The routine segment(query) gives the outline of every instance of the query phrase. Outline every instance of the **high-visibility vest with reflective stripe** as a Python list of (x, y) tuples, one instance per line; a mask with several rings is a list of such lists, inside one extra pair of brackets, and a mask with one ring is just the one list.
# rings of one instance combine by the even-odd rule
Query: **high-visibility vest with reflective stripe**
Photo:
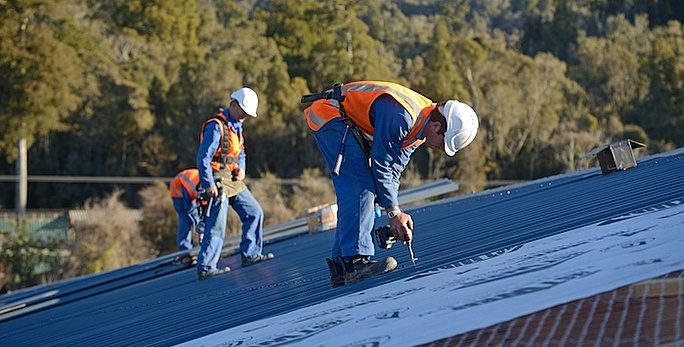
[(172, 198), (183, 198), (183, 191), (186, 191), (191, 199), (194, 200), (198, 198), (197, 188), (200, 178), (199, 170), (195, 168), (186, 169), (178, 173), (170, 183), (170, 194)]
[[(211, 122), (218, 122), (221, 133), (221, 137), (220, 144), (213, 156), (211, 163), (211, 166), (214, 171), (226, 170), (231, 171), (239, 167), (238, 162), (238, 157), (244, 148), (242, 136), (237, 134), (232, 127), (226, 125), (227, 121), (223, 113), (219, 112), (216, 117), (209, 119), (202, 125), (200, 133), (200, 144), (203, 138), (205, 126)], [(224, 150), (226, 162), (222, 164), (221, 155)]]
[[(361, 81), (346, 84), (342, 86), (341, 91), (344, 98), (342, 105), (347, 116), (355, 123), (368, 139), (372, 141), (374, 133), (374, 129), (370, 122), (369, 114), (372, 103), (380, 96), (386, 94), (391, 96), (407, 110), (413, 119), (413, 125), (409, 134), (401, 148), (405, 148), (421, 144), (425, 141), (416, 137), (429, 117), (429, 113), (437, 106), (430, 99), (410, 89), (391, 82)], [(307, 123), (313, 131), (317, 131), (325, 124), (335, 118), (341, 117), (339, 101), (332, 99), (314, 101), (304, 112), (307, 118)]]

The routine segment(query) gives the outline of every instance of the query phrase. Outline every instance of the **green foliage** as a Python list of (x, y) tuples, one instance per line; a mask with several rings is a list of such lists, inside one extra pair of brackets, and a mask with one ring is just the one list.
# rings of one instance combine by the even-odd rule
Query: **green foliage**
[(332, 0), (327, 2), (309, 1), (294, 2), (290, 1), (269, 1), (269, 8), (258, 8), (254, 17), (264, 21), (267, 25), (266, 36), (272, 37), (288, 66), (288, 72), (291, 77), (304, 77), (313, 90), (319, 90), (329, 84), (340, 81), (344, 82), (359, 79), (379, 79), (384, 80), (395, 79), (400, 66), (392, 54), (387, 51), (382, 44), (369, 35), (369, 28), (359, 17), (362, 2)]
[(449, 0), (437, 2), (437, 6), (439, 6), (438, 12), (442, 15), (445, 21), (448, 25), (451, 32), (459, 33), (465, 30), (468, 25), (466, 17), (470, 11), (470, 1), (466, 0)]
[(158, 181), (141, 190), (139, 194), (142, 201), (141, 214), (142, 212), (142, 219), (139, 223), (141, 236), (150, 243), (150, 247), (155, 250), (157, 254), (162, 255), (173, 253), (178, 251), (178, 247), (176, 237), (178, 218), (173, 205), (169, 192), (168, 184)]
[[(569, 75), (583, 87), (589, 96), (589, 112), (600, 120), (605, 120), (611, 117), (624, 118), (634, 112), (635, 106), (643, 102), (643, 96), (647, 92), (649, 81), (640, 72), (640, 58), (650, 44), (647, 38), (649, 34), (643, 18), (633, 25), (628, 22), (623, 18), (616, 18), (610, 21), (610, 28), (606, 38), (582, 36), (578, 39), (579, 45), (577, 53), (580, 64), (570, 69)], [(612, 132), (610, 128), (606, 128), (609, 137), (620, 133)]]
[(430, 95), (434, 100), (443, 101), (448, 99), (459, 98), (465, 101), (462, 96), (466, 95), (464, 81), (465, 71), (460, 71), (457, 64), (456, 54), (457, 41), (448, 28), (446, 21), (441, 20), (436, 23), (433, 35), (434, 39), (431, 43), (425, 56), (425, 63), (424, 70), (420, 72), (424, 77), (425, 86), (417, 85), (413, 87), (426, 95)]
[[(301, 95), (322, 89), (326, 84), (362, 79), (388, 80), (404, 83), (436, 101), (455, 98), (473, 105), (482, 123), (476, 142), (453, 158), (429, 149), (416, 151), (411, 170), (422, 179), (448, 177), (469, 181), (532, 178), (583, 167), (582, 150), (630, 135), (653, 143), (649, 152), (682, 146), (682, 91), (683, 27), (675, 3), (609, 0), (588, 2), (521, 0), (514, 1), (430, 0), (395, 1), (379, 0), (230, 1), (162, 0), (149, 1), (23, 0), (0, 3), (0, 72), (5, 80), (0, 86), (0, 133), (0, 155), (10, 164), (16, 157), (15, 143), (20, 137), (28, 139), (30, 173), (48, 175), (171, 176), (181, 168), (195, 166), (199, 125), (227, 103), (231, 90), (250, 85), (260, 96), (259, 117), (244, 123), (249, 177), (297, 178), (309, 170), (327, 170), (302, 115)], [(102, 198), (116, 189), (125, 189), (122, 199), (139, 205), (138, 186), (34, 184), (29, 193), (29, 203), (36, 207), (71, 207), (91, 198)], [(1, 205), (11, 205), (12, 187), (0, 186)], [(290, 203), (291, 187), (279, 192), (283, 202)], [(285, 207), (274, 208), (273, 213), (295, 215)], [(13, 174), (11, 165), (0, 168), (3, 174)], [(484, 185), (473, 184), (469, 190), (481, 189)]]
[(61, 242), (54, 240), (35, 239), (20, 230), (10, 233), (0, 235), (0, 251), (3, 255), (0, 261), (0, 289), (0, 293), (35, 285), (43, 284), (52, 280), (62, 278), (61, 274), (62, 270), (61, 266), (70, 254), (62, 248)]
[(633, 114), (630, 114), (628, 119), (640, 126), (654, 139), (671, 141), (676, 144), (684, 143), (684, 135), (681, 130), (684, 125), (684, 29), (680, 22), (670, 22), (668, 26), (655, 29), (652, 33), (654, 37), (651, 47), (644, 58), (641, 71), (650, 81), (648, 92)]
[(532, 15), (528, 16), (524, 35), (521, 41), (521, 49), (522, 53), (533, 56), (540, 52), (545, 52), (550, 53), (562, 60), (570, 62), (574, 62), (574, 53), (576, 48), (578, 13), (572, 9), (573, 1), (567, 0), (555, 0), (551, 18), (546, 18), (543, 13), (531, 12)]
[(297, 217), (306, 217), (305, 211), (313, 207), (319, 206), (324, 204), (336, 202), (336, 195), (330, 179), (326, 177), (317, 169), (307, 169), (301, 175), (297, 184), (293, 186), (291, 195), (289, 193), (289, 202), (288, 207), (292, 210), (292, 214)]
[(535, 177), (544, 169), (539, 165), (546, 165), (540, 156), (542, 151), (557, 128), (566, 107), (570, 107), (564, 97), (571, 93), (573, 85), (564, 75), (565, 65), (549, 54), (541, 54), (533, 58), (506, 51), (493, 50), (488, 55), (498, 63), (489, 65), (483, 72), (486, 76), (474, 77), (488, 81), (478, 87), (484, 97), (479, 103), (479, 114), (485, 131), (489, 131), (488, 138), (489, 143), (484, 143), (488, 158), (495, 158), (498, 165), (495, 172), (498, 177), (510, 179), (529, 178)]
[(53, 5), (54, 1), (14, 1), (10, 4), (0, 4), (0, 75), (4, 77), (0, 87), (0, 123), (4, 129), (0, 137), (0, 151), (10, 163), (18, 156), (14, 146), (20, 138), (25, 138), (29, 147), (33, 145), (36, 139), (60, 128), (63, 117), (76, 108), (80, 100), (78, 90), (83, 86), (82, 69), (75, 50), (57, 37), (54, 24), (48, 15), (49, 7)]
[[(305, 209), (334, 200), (325, 165), (303, 116), (299, 97), (334, 82), (377, 79), (403, 83), (436, 101), (456, 98), (472, 105), (480, 118), (480, 130), (474, 142), (453, 158), (431, 149), (418, 149), (403, 177), (402, 187), (445, 176), (460, 181), (462, 193), (486, 189), (486, 180), (528, 179), (581, 169), (594, 163), (582, 158), (590, 149), (624, 137), (646, 143), (651, 153), (684, 146), (684, 50), (683, 5), (673, 1), (600, 0), (587, 2), (527, 0), (410, 0), (242, 1), (126, 0), (19, 0), (0, 3), (0, 156), (8, 163), (15, 162), (17, 140), (26, 138), (29, 146), (29, 172), (34, 175), (117, 176), (171, 177), (181, 168), (195, 166), (200, 125), (229, 102), (229, 93), (242, 86), (252, 87), (259, 94), (259, 117), (244, 122), (248, 177), (260, 178), (247, 182), (264, 209), (267, 226), (301, 217)], [(175, 216), (164, 183), (151, 186), (32, 183), (29, 189), (29, 208), (86, 206), (92, 212), (106, 216), (74, 227), (78, 237), (67, 246), (40, 243), (17, 234), (4, 236), (3, 247), (30, 250), (30, 257), (0, 263), (22, 273), (0, 281), (32, 283), (111, 269), (175, 250)], [(0, 206), (11, 206), (14, 194), (13, 185), (0, 185)], [(239, 218), (230, 212), (227, 236), (240, 235)], [(144, 218), (139, 224), (122, 200), (142, 208)], [(63, 272), (32, 273), (38, 264), (46, 264)], [(0, 174), (14, 174), (12, 165), (3, 165)], [(59, 249), (69, 249), (67, 261)], [(296, 185), (282, 183), (296, 177)], [(44, 259), (42, 249), (50, 250)]]
[(73, 222), (75, 236), (68, 246), (71, 252), (71, 256), (69, 260), (69, 275), (73, 276), (97, 273), (135, 264), (154, 257), (158, 254), (158, 250), (153, 249), (151, 245), (140, 231), (139, 224), (132, 212), (120, 202), (121, 191), (116, 191), (102, 200), (92, 200), (87, 202), (85, 208), (89, 216), (85, 219)]
[[(256, 182), (247, 181), (248, 187), (255, 198), (261, 205), (265, 215), (264, 220), (264, 225), (269, 226), (292, 220), (296, 218), (288, 206), (286, 200), (281, 179), (270, 173), (266, 173)], [(237, 218), (229, 218), (229, 233), (233, 235), (241, 235)]]

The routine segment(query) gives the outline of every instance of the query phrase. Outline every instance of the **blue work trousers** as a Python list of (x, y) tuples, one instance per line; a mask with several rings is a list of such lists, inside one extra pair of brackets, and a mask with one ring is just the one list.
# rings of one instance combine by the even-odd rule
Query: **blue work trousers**
[(202, 270), (216, 270), (223, 246), (225, 235), (228, 207), (230, 205), (238, 215), (242, 224), (242, 236), (240, 246), (241, 253), (244, 257), (251, 258), (261, 255), (263, 244), (263, 220), (264, 216), (262, 208), (247, 188), (235, 196), (230, 198), (218, 199), (212, 204), (209, 216), (205, 216), (205, 224), (204, 235), (197, 261), (197, 267)]
[(192, 232), (193, 224), (191, 219), (188, 215), (188, 211), (192, 208), (191, 204), (187, 203), (186, 200), (180, 197), (172, 198), (174, 208), (178, 216), (177, 243), (179, 250), (180, 251), (193, 249), (192, 236)]
[[(336, 193), (338, 208), (338, 221), (331, 253), (332, 259), (336, 260), (338, 256), (347, 257), (358, 255), (372, 256), (376, 253), (372, 235), (375, 216), (375, 180), (368, 165), (368, 159), (350, 130), (346, 139), (339, 176), (331, 175), (332, 180)], [(316, 141), (330, 171), (332, 172), (341, 148), (342, 140), (346, 126), (341, 119), (334, 119), (323, 126), (320, 130), (313, 132)]]

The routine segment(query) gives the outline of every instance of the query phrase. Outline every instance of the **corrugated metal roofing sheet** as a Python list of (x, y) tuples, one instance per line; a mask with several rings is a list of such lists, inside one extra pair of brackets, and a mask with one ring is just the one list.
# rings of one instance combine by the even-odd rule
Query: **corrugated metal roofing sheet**
[[(351, 286), (329, 289), (325, 262), (334, 233), (305, 234), (279, 239), (266, 245), (266, 251), (276, 253), (275, 260), (243, 269), (239, 268), (239, 256), (231, 256), (221, 261), (234, 269), (231, 273), (203, 281), (196, 281), (195, 270), (175, 261), (178, 254), (135, 266), (99, 275), (80, 278), (0, 296), (0, 345), (61, 346), (162, 346), (176, 344), (264, 318), (274, 316), (428, 270), (446, 266), (486, 253), (642, 210), (684, 197), (684, 152), (679, 150), (639, 159), (636, 167), (603, 175), (597, 168), (496, 189), (410, 208), (416, 226), (414, 250), (419, 260), (416, 267), (411, 266), (405, 248), (401, 247), (378, 251), (378, 256), (395, 256), (401, 265), (396, 271)], [(376, 224), (386, 224), (386, 217), (381, 217)]]

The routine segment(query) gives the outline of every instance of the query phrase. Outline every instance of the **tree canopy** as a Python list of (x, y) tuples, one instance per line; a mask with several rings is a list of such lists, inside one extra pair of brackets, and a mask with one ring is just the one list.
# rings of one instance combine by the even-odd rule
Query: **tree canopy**
[[(684, 49), (683, 6), (675, 1), (606, 0), (576, 3), (571, 1), (375, 0), (299, 0), (210, 0), (101, 1), (85, 0), (18, 0), (0, 2), (0, 128), (0, 157), (8, 164), (15, 163), (19, 138), (28, 140), (30, 174), (35, 175), (133, 176), (170, 177), (181, 169), (194, 166), (200, 124), (228, 102), (230, 91), (246, 85), (259, 94), (259, 117), (245, 123), (248, 176), (295, 178), (328, 173), (302, 114), (301, 95), (320, 90), (330, 83), (358, 80), (387, 80), (407, 85), (437, 102), (455, 98), (474, 106), (482, 124), (476, 142), (452, 158), (426, 148), (415, 152), (410, 174), (427, 179), (447, 177), (465, 182), (530, 179), (594, 165), (582, 156), (594, 147), (628, 137), (647, 144), (651, 153), (684, 146)], [(61, 185), (59, 190), (44, 184), (31, 184), (29, 208), (70, 208), (96, 196), (103, 197), (117, 189), (112, 185)], [(13, 206), (13, 186), (2, 184), (0, 207)], [(1, 165), (0, 174), (15, 174), (13, 165)]]

